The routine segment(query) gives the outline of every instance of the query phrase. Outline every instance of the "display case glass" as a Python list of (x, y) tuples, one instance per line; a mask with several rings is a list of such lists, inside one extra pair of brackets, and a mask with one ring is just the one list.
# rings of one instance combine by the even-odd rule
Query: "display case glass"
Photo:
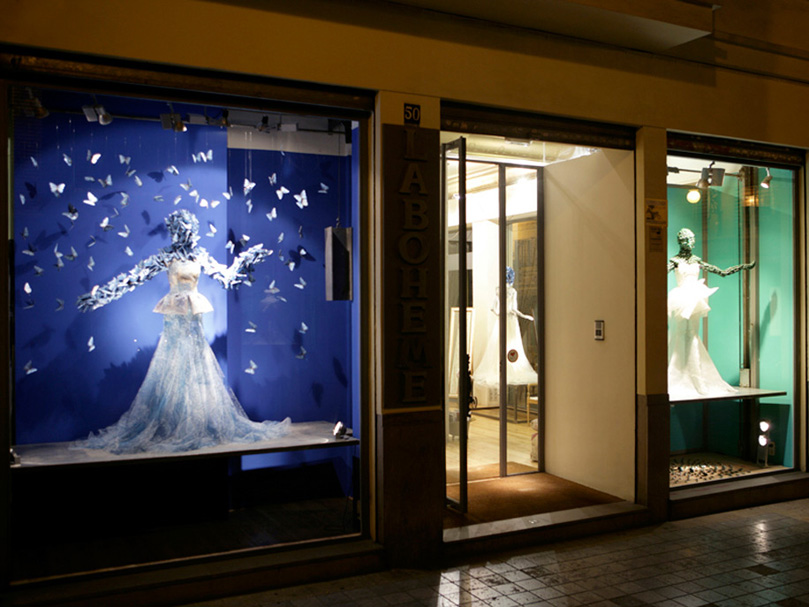
[(677, 486), (742, 477), (794, 466), (795, 400), (795, 260), (794, 214), (797, 177), (794, 169), (759, 164), (671, 155), (668, 159), (668, 304), (669, 346), (668, 375), (671, 410), (671, 486)]
[[(345, 505), (357, 497), (359, 420), (359, 303), (358, 156), (352, 146), (359, 124), (326, 116), (40, 88), (11, 88), (12, 128), (11, 272), (13, 337), (12, 460), (16, 518), (24, 535), (37, 526), (47, 502), (73, 493), (78, 503), (44, 525), (58, 536), (71, 524), (67, 513), (81, 511), (76, 527), (93, 538), (102, 525), (89, 514), (121, 506), (97, 484), (112, 478), (126, 478), (127, 490), (154, 515), (149, 521), (126, 504), (117, 534), (173, 521), (163, 489), (176, 498), (174, 510), (203, 520), (297, 499), (337, 500), (336, 513), (284, 521), (283, 516), (251, 530), (250, 546), (358, 532), (358, 520)], [(202, 495), (170, 490), (184, 479), (200, 479), (210, 486)], [(156, 549), (134, 559), (155, 560), (185, 556)], [(216, 550), (246, 547), (229, 537)], [(56, 478), (66, 479), (45, 488), (41, 481)], [(33, 566), (24, 576), (46, 574)], [(185, 547), (192, 555), (207, 549)], [(118, 564), (131, 564), (123, 554)]]

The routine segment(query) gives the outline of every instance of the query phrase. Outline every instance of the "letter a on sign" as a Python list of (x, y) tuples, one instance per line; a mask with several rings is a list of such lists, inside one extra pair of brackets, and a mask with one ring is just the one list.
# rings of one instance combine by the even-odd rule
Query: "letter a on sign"
[(403, 180), (398, 193), (404, 194), (409, 193), (414, 184), (418, 186), (418, 194), (427, 195), (427, 190), (425, 186), (419, 165), (414, 162), (409, 162), (405, 171)]

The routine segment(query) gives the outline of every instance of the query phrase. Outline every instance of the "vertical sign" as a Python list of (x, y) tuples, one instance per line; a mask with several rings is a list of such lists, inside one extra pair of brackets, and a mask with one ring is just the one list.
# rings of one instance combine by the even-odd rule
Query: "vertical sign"
[(383, 125), (383, 256), (384, 354), (385, 394), (383, 407), (387, 410), (432, 407), (441, 407), (443, 392), (442, 358), (443, 338), (441, 272), (440, 163), (439, 134), (437, 130), (391, 125)]

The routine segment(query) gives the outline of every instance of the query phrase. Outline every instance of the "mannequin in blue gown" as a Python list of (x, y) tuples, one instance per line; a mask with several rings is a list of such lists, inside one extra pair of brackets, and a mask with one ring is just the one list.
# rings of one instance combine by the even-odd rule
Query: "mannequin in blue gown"
[(121, 275), (79, 297), (77, 304), (82, 311), (94, 310), (119, 298), (163, 271), (167, 272), (170, 290), (155, 306), (154, 311), (164, 315), (164, 328), (146, 375), (131, 406), (116, 423), (74, 443), (74, 447), (106, 450), (115, 453), (180, 452), (229, 443), (246, 443), (268, 440), (284, 435), (289, 429), (291, 420), (254, 422), (248, 418), (236, 397), (225, 381), (224, 375), (204, 335), (201, 315), (214, 310), (209, 300), (196, 289), (201, 271), (228, 289), (241, 283), (254, 264), (260, 262), (272, 253), (258, 244), (241, 253), (229, 267), (216, 261), (204, 248), (198, 245), (198, 220), (190, 211), (180, 210), (170, 214), (165, 221), (172, 238), (171, 244), (138, 264), (126, 274)]

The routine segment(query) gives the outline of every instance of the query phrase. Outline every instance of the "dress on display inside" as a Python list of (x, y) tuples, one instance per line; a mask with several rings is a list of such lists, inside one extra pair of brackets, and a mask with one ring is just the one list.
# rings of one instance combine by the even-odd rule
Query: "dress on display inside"
[(198, 245), (198, 220), (191, 212), (180, 210), (170, 214), (165, 221), (172, 238), (172, 244), (137, 264), (129, 273), (121, 275), (79, 297), (77, 305), (83, 311), (96, 309), (115, 300), (164, 271), (168, 276), (171, 291), (157, 303), (153, 311), (164, 315), (164, 328), (146, 375), (131, 406), (116, 423), (72, 444), (77, 448), (101, 449), (116, 453), (159, 452), (179, 452), (233, 442), (246, 443), (268, 440), (286, 434), (291, 420), (255, 422), (249, 419), (229, 386), (203, 331), (202, 314), (214, 310), (209, 300), (196, 290), (200, 272), (205, 272), (227, 289), (240, 284), (253, 265), (272, 253), (258, 244), (239, 254), (230, 267), (218, 262), (202, 247)]
[[(519, 311), (517, 304), (517, 291), (513, 286), (515, 275), (513, 268), (508, 267), (506, 271), (507, 294), (506, 305), (507, 318), (506, 323), (506, 343), (505, 347), (507, 366), (507, 384), (512, 385), (525, 385), (538, 384), (538, 375), (525, 354), (519, 323), (519, 317), (532, 322), (534, 318)], [(496, 346), (499, 341), (499, 323), (494, 323), (485, 352), (473, 375), (475, 384), (492, 387), (498, 387), (500, 383), (499, 363), (500, 357), (500, 351)], [(499, 316), (500, 304), (498, 287), (491, 309), (495, 314)]]
[(708, 287), (699, 275), (704, 270), (724, 277), (755, 266), (755, 262), (734, 266), (724, 270), (707, 263), (691, 253), (696, 242), (692, 230), (685, 228), (678, 232), (679, 253), (669, 260), (667, 271), (674, 271), (677, 285), (668, 294), (669, 339), (668, 392), (672, 401), (707, 396), (719, 396), (736, 393), (736, 389), (722, 379), (699, 335), (699, 323), (710, 311), (708, 299), (719, 287)]

